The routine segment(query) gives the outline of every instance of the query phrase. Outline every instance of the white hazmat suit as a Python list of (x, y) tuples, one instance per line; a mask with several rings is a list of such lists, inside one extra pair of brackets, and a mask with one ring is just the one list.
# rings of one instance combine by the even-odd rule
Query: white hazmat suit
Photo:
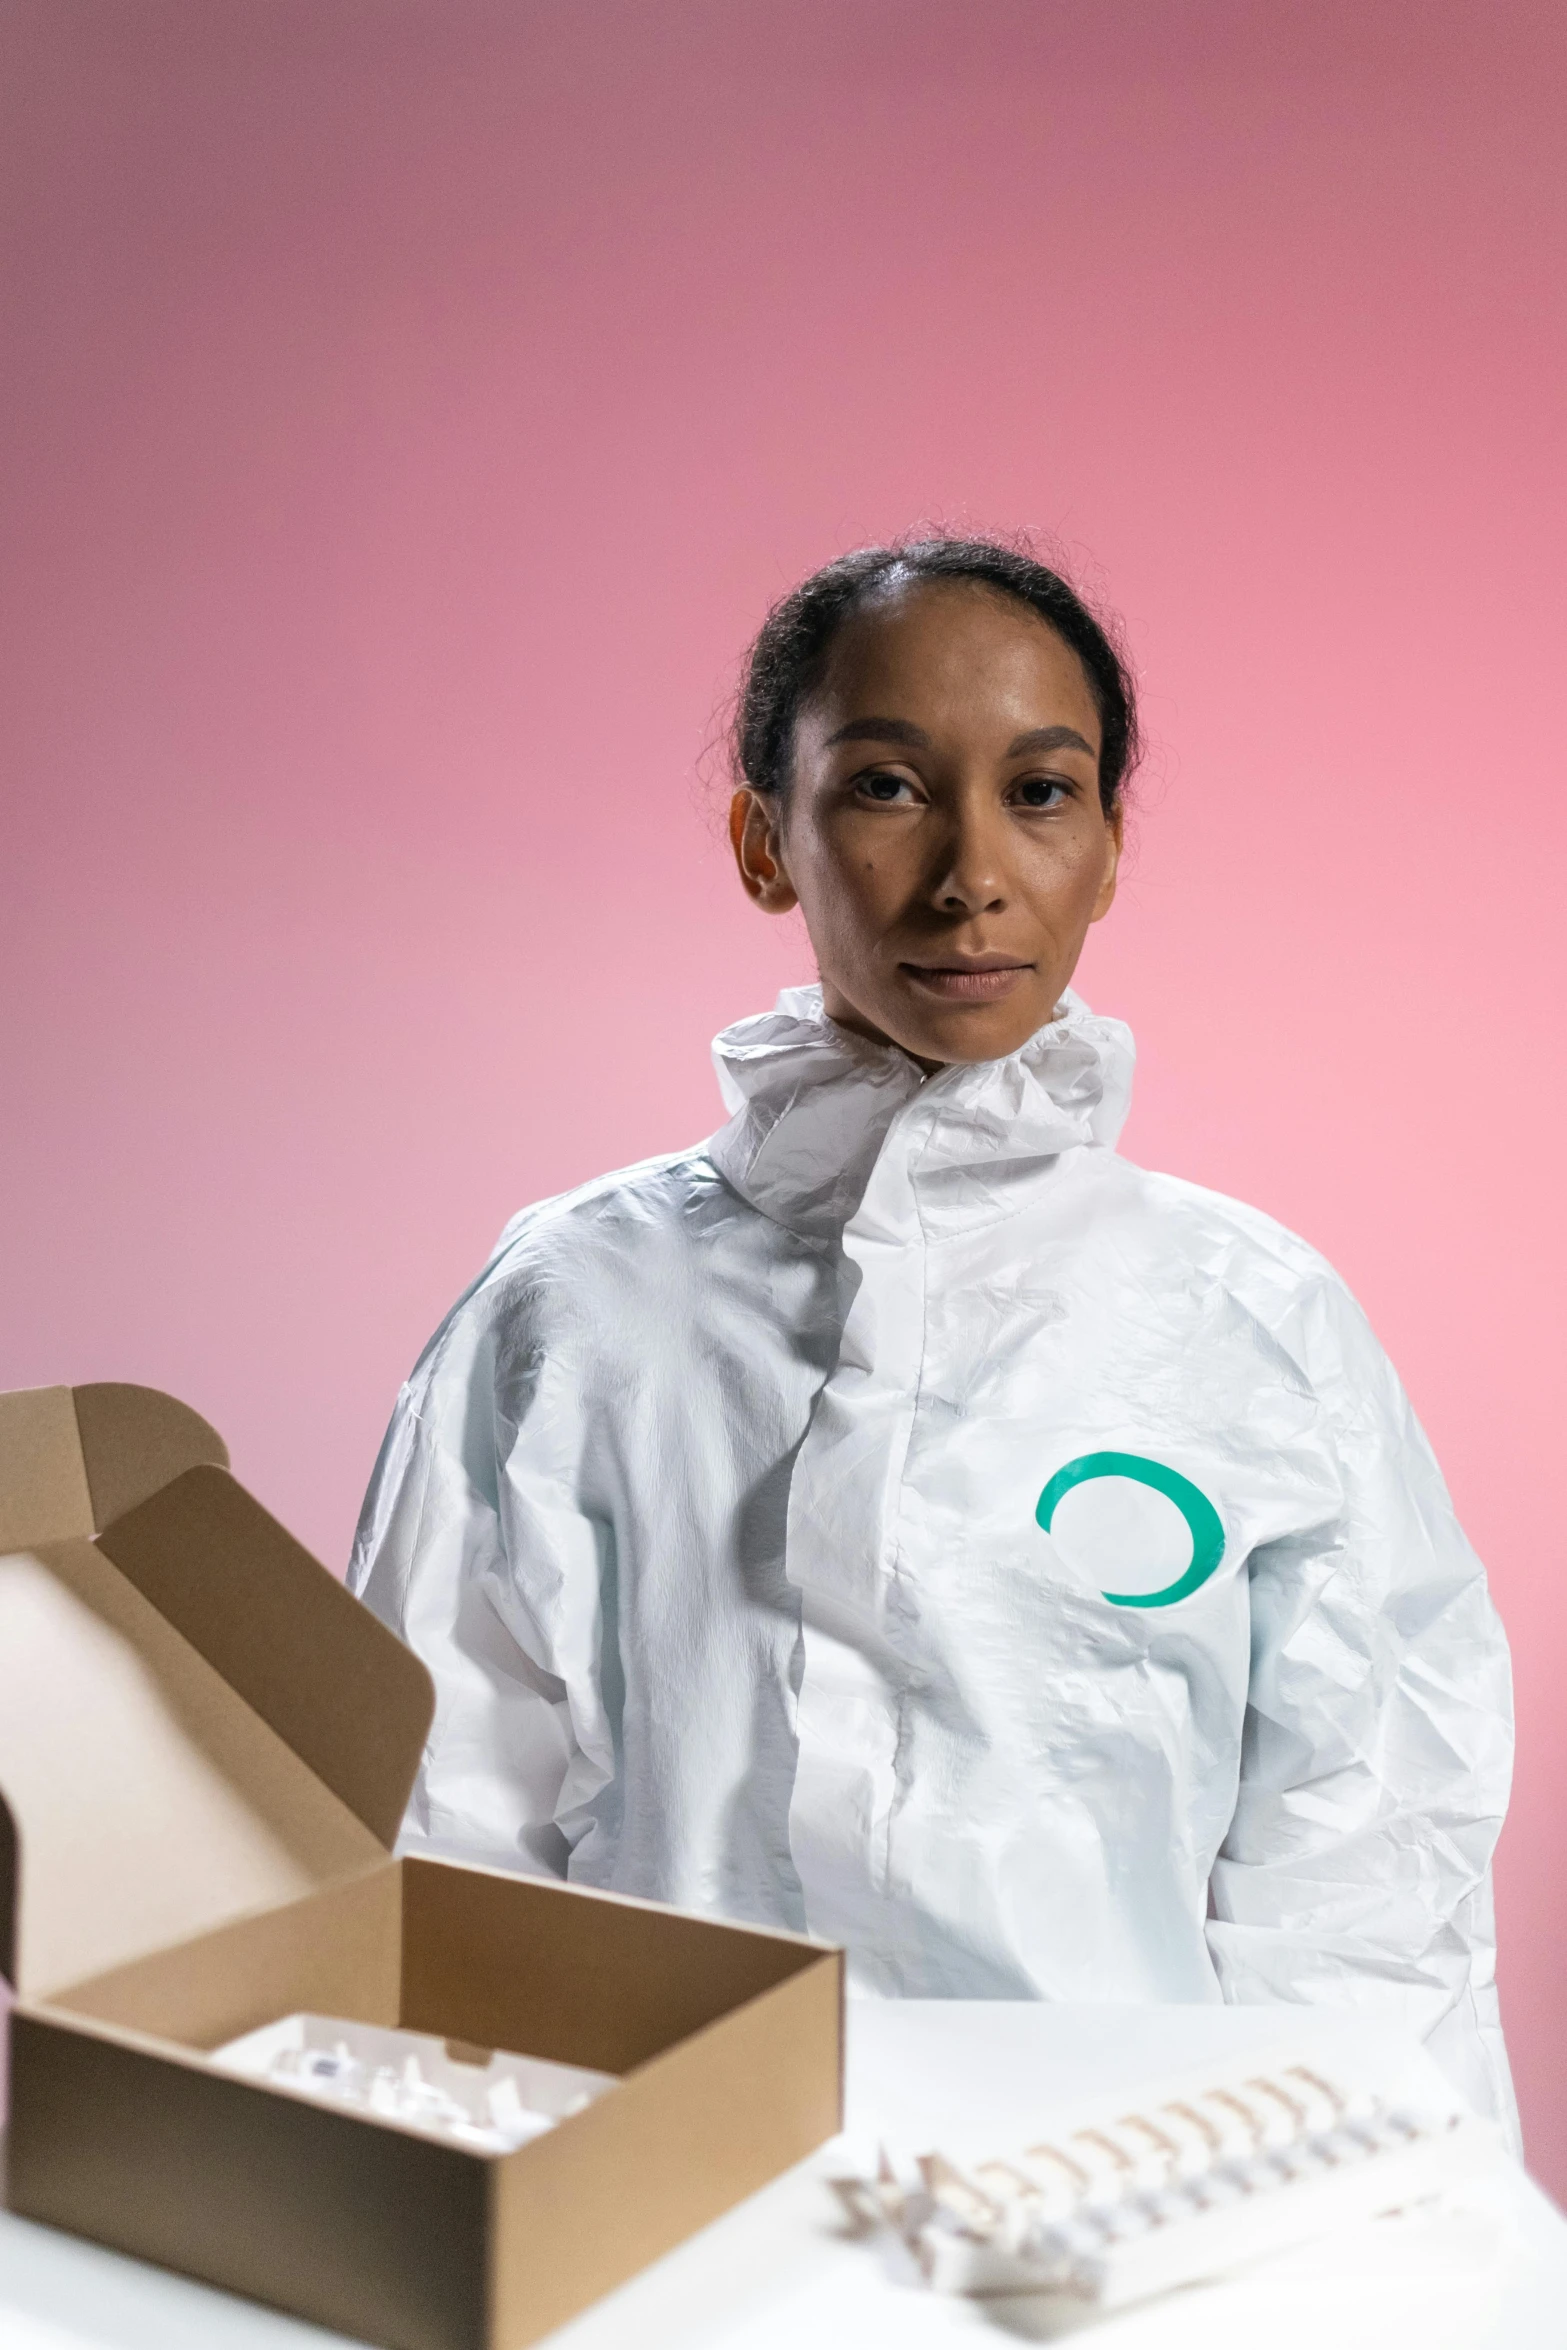
[(886, 1994), (1104, 2001), (1320, 2001), (1378, 2011), (1417, 2030), (1478, 2107), (1513, 2122), (1494, 1986), (1489, 1860), (1508, 1794), (1511, 1748), (1507, 1651), (1476, 1560), (1397, 1379), (1346, 1289), (1317, 1254), (1262, 1214), (1116, 1155), (1133, 1065), (1129, 1032), (1067, 995), (1055, 1020), (1009, 1058), (923, 1075), (908, 1057), (836, 1027), (808, 987), (721, 1035), (714, 1050), (731, 1119), (704, 1147), (639, 1166), (523, 1212), (426, 1350), (401, 1396), (363, 1513), (350, 1582), (433, 1669), (439, 1703), (404, 1842), (844, 1941), (858, 1988)]

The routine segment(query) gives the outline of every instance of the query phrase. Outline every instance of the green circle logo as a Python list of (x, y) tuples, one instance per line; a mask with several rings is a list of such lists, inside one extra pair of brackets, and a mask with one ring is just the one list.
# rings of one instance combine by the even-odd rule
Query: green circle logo
[(1108, 1603), (1133, 1609), (1171, 1605), (1198, 1590), (1214, 1572), (1222, 1558), (1225, 1541), (1224, 1527), (1214, 1506), (1195, 1484), (1163, 1464), (1139, 1455), (1103, 1450), (1071, 1460), (1053, 1475), (1040, 1496), (1035, 1515), (1040, 1528), (1049, 1533), (1057, 1506), (1065, 1494), (1079, 1485), (1104, 1478), (1122, 1478), (1145, 1485), (1170, 1500), (1183, 1516), (1192, 1537), (1192, 1560), (1180, 1577), (1165, 1587), (1147, 1594), (1101, 1593)]

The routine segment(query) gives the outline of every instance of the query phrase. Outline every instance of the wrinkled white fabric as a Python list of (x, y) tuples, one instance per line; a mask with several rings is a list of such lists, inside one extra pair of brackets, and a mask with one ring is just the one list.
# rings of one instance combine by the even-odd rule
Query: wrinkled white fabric
[(1508, 1794), (1511, 1742), (1506, 1645), (1427, 1444), (1366, 1320), (1325, 1262), (1266, 1216), (1116, 1155), (1133, 1064), (1129, 1033), (1072, 998), (1018, 1054), (936, 1074), (825, 1019), (818, 989), (793, 990), (714, 1047), (731, 1120), (706, 1146), (612, 1176), (519, 1215), (404, 1387), (365, 1507), (350, 1582), (435, 1672), (439, 1708), (405, 1831), (407, 1842), (844, 1941), (859, 1988), (884, 1994), (1120, 2001), (1315, 2001), (1363, 2006), (1416, 2028), (1478, 2107), (1513, 2121), (1494, 1987), (1489, 1860)]

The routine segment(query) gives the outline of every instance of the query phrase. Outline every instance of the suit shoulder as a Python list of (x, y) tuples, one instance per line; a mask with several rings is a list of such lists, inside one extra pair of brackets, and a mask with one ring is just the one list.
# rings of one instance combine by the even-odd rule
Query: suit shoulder
[(1184, 1261), (1194, 1281), (1222, 1286), (1259, 1319), (1275, 1327), (1304, 1313), (1364, 1319), (1346, 1284), (1325, 1256), (1297, 1233), (1266, 1212), (1230, 1196), (1174, 1175), (1145, 1169), (1118, 1158), (1116, 1180), (1127, 1202), (1150, 1227), (1150, 1234), (1161, 1251)]

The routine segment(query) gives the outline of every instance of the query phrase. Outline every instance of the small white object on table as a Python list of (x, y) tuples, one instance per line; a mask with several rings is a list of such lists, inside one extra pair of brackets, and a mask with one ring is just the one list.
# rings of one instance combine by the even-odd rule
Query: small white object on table
[[(1134, 2094), (1153, 2078), (1312, 2037), (1328, 2063), (1346, 2028), (1332, 2015), (1303, 2009), (1083, 2008), (989, 2002), (854, 2003), (849, 2013), (847, 2134), (552, 2336), (555, 2350), (908, 2350), (1090, 2336), (1095, 2350), (1322, 2350), (1382, 2350), (1390, 2339), (1426, 2350), (1560, 2350), (1567, 2339), (1567, 2221), (1520, 2170), (1471, 2186), (1440, 2211), (1371, 2222), (1247, 2271), (1103, 2317), (1035, 2297), (979, 2302), (930, 2293), (893, 2237), (858, 2236), (826, 2181), (860, 2166), (880, 2134), (908, 2143), (1017, 2144), (1056, 2106), (1098, 2094)], [(0, 2350), (325, 2350), (342, 2338), (0, 2212)]]

